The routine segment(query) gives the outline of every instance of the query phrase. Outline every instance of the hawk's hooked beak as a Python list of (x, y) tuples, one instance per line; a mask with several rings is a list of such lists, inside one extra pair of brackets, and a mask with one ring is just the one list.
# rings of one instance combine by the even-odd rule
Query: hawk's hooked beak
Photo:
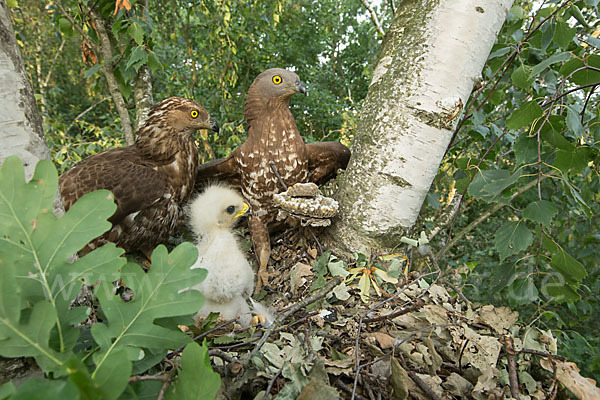
[(218, 133), (220, 129), (220, 128), (217, 122), (212, 118), (210, 118), (209, 121), (209, 125), (208, 129), (209, 129)]
[(245, 215), (248, 211), (249, 210), (249, 206), (247, 203), (243, 203), (242, 209), (234, 216), (234, 219), (236, 219), (240, 217)]
[(301, 82), (297, 82), (292, 88), (297, 92), (302, 93), (306, 95), (307, 94), (307, 90), (305, 85)]

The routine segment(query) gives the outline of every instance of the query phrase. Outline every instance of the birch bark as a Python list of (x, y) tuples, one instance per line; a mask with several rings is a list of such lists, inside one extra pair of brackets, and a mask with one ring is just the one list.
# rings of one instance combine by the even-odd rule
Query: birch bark
[(380, 59), (374, 73), (363, 107), (355, 136), (350, 163), (346, 171), (339, 179), (339, 186), (336, 196), (340, 202), (340, 215), (328, 231), (325, 240), (329, 246), (343, 254), (369, 247), (389, 249), (398, 245), (400, 239), (414, 224), (448, 145), (461, 112), (484, 65), (513, 0), (405, 0), (398, 5), (396, 14), (384, 39)]
[(26, 179), (29, 180), (33, 174), (35, 166), (40, 159), (50, 159), (50, 154), (44, 138), (42, 123), (30, 83), (26, 74), (6, 4), (4, 0), (0, 0), (0, 144), (0, 164), (10, 155), (18, 155), (25, 166)]

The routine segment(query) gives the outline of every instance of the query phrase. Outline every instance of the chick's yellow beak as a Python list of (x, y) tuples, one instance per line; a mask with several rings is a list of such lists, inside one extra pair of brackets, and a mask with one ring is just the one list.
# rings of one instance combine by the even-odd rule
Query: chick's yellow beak
[(246, 214), (249, 209), (249, 205), (245, 203), (244, 202), (242, 208), (234, 217), (234, 219), (238, 219), (237, 218), (242, 216)]

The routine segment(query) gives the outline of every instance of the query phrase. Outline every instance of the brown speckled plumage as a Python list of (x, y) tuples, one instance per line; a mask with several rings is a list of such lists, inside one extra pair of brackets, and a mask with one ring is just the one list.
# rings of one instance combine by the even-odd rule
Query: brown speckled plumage
[(149, 255), (155, 246), (167, 240), (169, 236), (185, 218), (181, 207), (190, 197), (194, 187), (198, 162), (198, 156), (192, 133), (197, 129), (219, 129), (204, 108), (192, 101), (183, 98), (171, 97), (153, 106), (146, 121), (137, 131), (135, 145), (112, 149), (88, 157), (60, 176), (59, 183), (63, 204), (67, 210), (84, 194), (100, 189), (108, 189), (114, 194), (118, 209), (109, 220), (113, 224), (110, 230), (87, 245), (80, 253), (84, 254), (109, 241), (128, 251), (139, 250)]
[(198, 171), (197, 184), (202, 185), (213, 180), (224, 180), (234, 187), (239, 187), (251, 207), (252, 213), (249, 219), (249, 226), (259, 263), (257, 289), (267, 282), (266, 268), (270, 254), (270, 244), (267, 225), (274, 220), (276, 215), (273, 194), (285, 191), (271, 167), (272, 163), (287, 187), (297, 183), (309, 182), (322, 183), (333, 177), (339, 168), (346, 168), (351, 152), (344, 146), (336, 142), (315, 143), (306, 145), (298, 130), (295, 120), (289, 109), (290, 98), (297, 92), (305, 93), (306, 89), (296, 73), (282, 69), (269, 69), (258, 75), (249, 89), (244, 114), (248, 133), (247, 140), (227, 158), (213, 161), (200, 166)]

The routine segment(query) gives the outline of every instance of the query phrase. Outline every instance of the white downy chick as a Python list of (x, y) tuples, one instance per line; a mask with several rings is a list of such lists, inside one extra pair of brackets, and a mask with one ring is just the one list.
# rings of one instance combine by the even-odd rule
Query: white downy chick
[(224, 319), (238, 318), (241, 325), (248, 326), (252, 318), (252, 311), (256, 308), (256, 312), (263, 314), (268, 324), (272, 319), (263, 313), (267, 313), (266, 309), (250, 298), (254, 287), (255, 274), (240, 247), (232, 229), (238, 218), (246, 213), (248, 206), (243, 200), (242, 196), (235, 191), (227, 187), (218, 185), (213, 185), (208, 187), (189, 204), (189, 222), (193, 231), (197, 236), (198, 260), (191, 268), (205, 268), (208, 273), (205, 280), (191, 289), (200, 290), (205, 295), (205, 302), (195, 317), (206, 316), (211, 312), (219, 312)]

